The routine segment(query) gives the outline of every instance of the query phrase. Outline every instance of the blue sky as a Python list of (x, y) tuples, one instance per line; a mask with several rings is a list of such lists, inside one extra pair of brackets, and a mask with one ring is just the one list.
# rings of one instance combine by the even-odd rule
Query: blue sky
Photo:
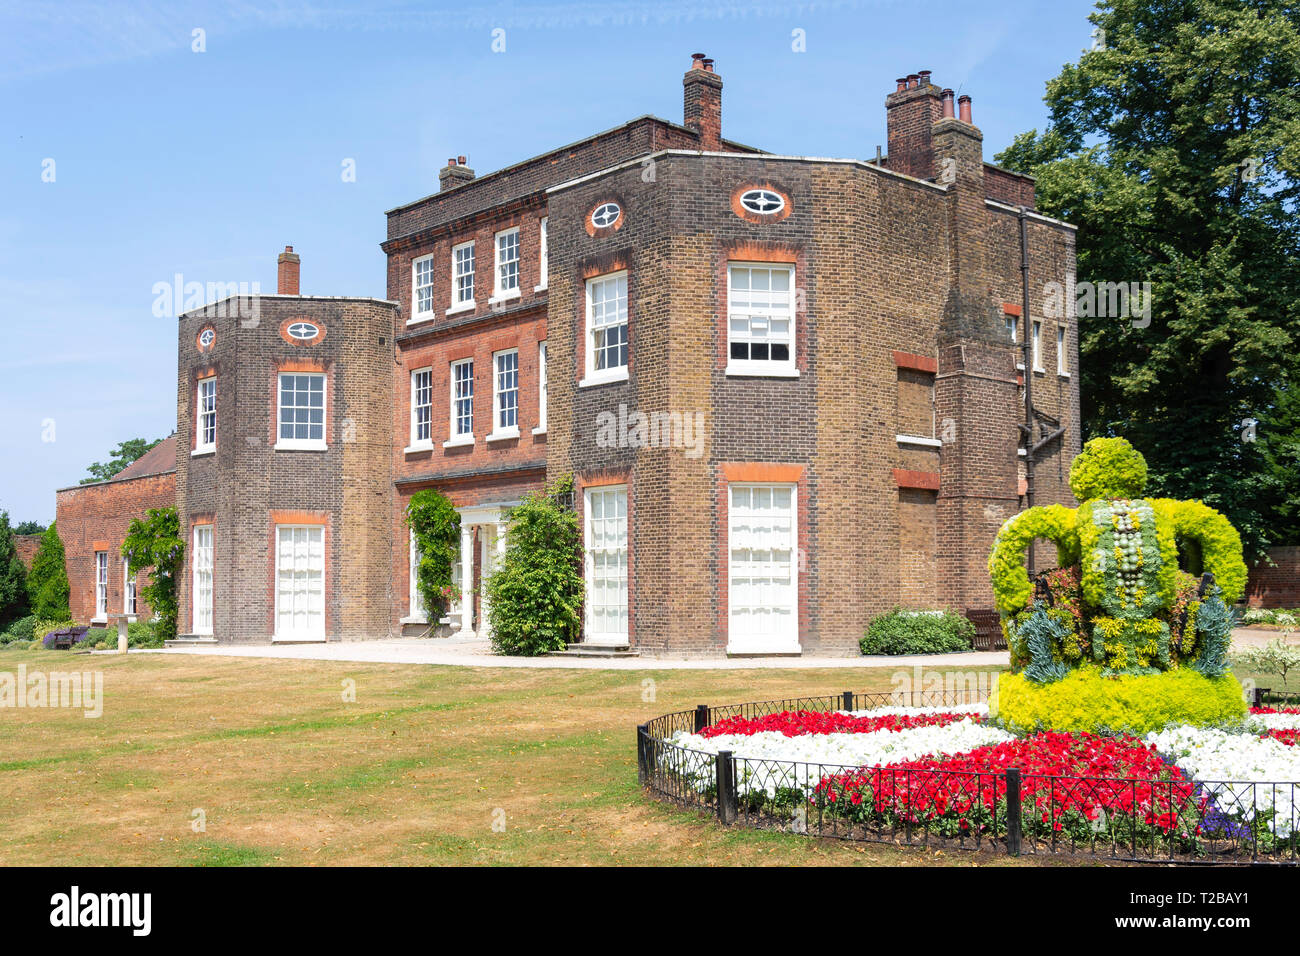
[[(279, 2), (272, 4), (13, 2), (0, 2), (0, 387), (0, 445), (10, 457), (0, 472), (0, 505), (14, 520), (54, 518), (54, 488), (73, 484), (122, 439), (166, 436), (175, 425), (176, 320), (153, 315), (156, 282), (255, 282), (274, 292), (276, 253), (291, 243), (301, 255), (304, 293), (385, 296), (383, 210), (437, 191), (437, 172), (448, 156), (464, 154), (481, 174), (647, 113), (682, 120), (682, 76), (695, 50), (707, 52), (724, 80), (723, 133), (730, 138), (781, 153), (870, 158), (885, 140), (883, 99), (897, 76), (929, 68), (936, 83), (970, 94), (988, 160), (1021, 130), (1044, 126), (1043, 84), (1090, 44), (1089, 0), (744, 2), (422, 3)], [(355, 161), (356, 182), (343, 182), (343, 161)], [(791, 49), (795, 29), (804, 31), (806, 51)], [(504, 52), (491, 49), (496, 29), (504, 30)], [(193, 52), (195, 29), (203, 30), (204, 52)], [(54, 182), (42, 179), (52, 159)]]

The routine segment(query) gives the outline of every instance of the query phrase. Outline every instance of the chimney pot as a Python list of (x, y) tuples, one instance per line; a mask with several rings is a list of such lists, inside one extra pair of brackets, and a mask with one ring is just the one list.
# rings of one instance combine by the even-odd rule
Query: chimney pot
[(954, 118), (954, 91), (951, 89), (945, 89), (941, 91), (943, 113), (942, 114), (944, 118)]
[(907, 77), (896, 78), (896, 92), (905, 90), (907, 87)]
[(473, 180), (475, 176), (474, 171), (467, 166), (465, 157), (459, 157), (459, 163), (457, 158), (449, 158), (447, 164), (439, 173), (440, 191), (445, 191), (454, 187)]
[(300, 256), (294, 253), (292, 245), (286, 245), (285, 251), (278, 256), (277, 265), (277, 295), (300, 295)]
[(919, 80), (919, 85), (923, 86), (930, 85), (930, 81), (931, 71), (927, 70), (923, 70), (918, 72)]
[(963, 123), (972, 124), (971, 105), (971, 97), (968, 95), (962, 95), (958, 99), (960, 119)]
[(707, 72), (714, 72), (714, 60), (711, 58), (706, 58), (702, 61)]
[(457, 161), (459, 165), (463, 166), (467, 165), (467, 157), (463, 155), (457, 156)]
[(909, 74), (907, 78), (908, 88), (913, 89), (918, 87), (919, 74), (913, 73), (914, 74)]
[(704, 53), (692, 53), (692, 64), (691, 69), (703, 69), (706, 56)]

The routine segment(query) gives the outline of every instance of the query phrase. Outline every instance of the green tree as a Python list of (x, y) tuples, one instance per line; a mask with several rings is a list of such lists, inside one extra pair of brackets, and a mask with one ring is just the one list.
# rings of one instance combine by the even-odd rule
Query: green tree
[(184, 541), (180, 538), (179, 521), (175, 507), (166, 507), (159, 509), (147, 509), (144, 519), (134, 519), (129, 526), (121, 551), (132, 574), (149, 569), (149, 584), (141, 588), (140, 595), (152, 610), (157, 619), (153, 634), (160, 640), (170, 640), (176, 636), (179, 603), (177, 577), (182, 567), (185, 548)]
[(459, 516), (449, 500), (435, 489), (424, 489), (413, 494), (407, 508), (407, 521), (413, 533), (418, 561), (416, 572), (417, 584), (421, 598), (432, 620), (437, 620), (445, 611), (451, 596), (453, 562), (457, 555), (460, 526)]
[(69, 605), (70, 588), (66, 571), (64, 546), (58, 534), (56, 523), (51, 523), (43, 533), (27, 577), (28, 592), (31, 612), (41, 620), (50, 621), (71, 621)]
[(26, 581), (26, 570), (17, 553), (14, 541), (14, 531), (10, 528), (8, 513), (0, 510), (0, 632), (5, 631), (10, 622), (26, 613), (29, 605)]
[(15, 526), (13, 530), (16, 535), (27, 535), (40, 534), (46, 530), (46, 526), (34, 520), (28, 520), (22, 522)]
[(490, 607), (491, 642), (497, 653), (531, 656), (562, 649), (579, 634), (584, 590), (581, 534), (576, 513), (559, 502), (572, 491), (572, 477), (566, 477), (552, 484), (546, 491), (528, 494), (510, 513), (505, 552), (500, 568), (488, 578), (486, 586)]
[[(996, 160), (1037, 177), (1040, 210), (1078, 224), (1078, 280), (1092, 282), (1152, 283), (1150, 320), (1080, 316), (1084, 438), (1124, 434), (1143, 452), (1150, 466), (1153, 495), (1200, 499), (1227, 514), (1243, 535), (1249, 557), (1280, 537), (1278, 502), (1300, 499), (1300, 471), (1272, 468), (1269, 460), (1298, 439), (1295, 421), (1279, 417), (1280, 395), (1300, 380), (1300, 221), (1296, 217), (1300, 178), (1300, 8), (1277, 0), (1104, 0), (1090, 17), (1104, 42), (1046, 84), (1050, 126), (1022, 134)], [(1251, 418), (1262, 441), (1248, 441)]]
[(121, 442), (117, 447), (110, 452), (111, 458), (107, 463), (93, 462), (87, 469), (89, 476), (80, 480), (80, 484), (86, 484), (108, 480), (120, 472), (162, 441), (158, 439), (151, 442), (141, 438), (136, 438)]

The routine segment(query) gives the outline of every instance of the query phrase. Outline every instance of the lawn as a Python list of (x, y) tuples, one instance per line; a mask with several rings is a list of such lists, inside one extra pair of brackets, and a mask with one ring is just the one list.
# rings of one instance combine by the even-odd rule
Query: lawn
[[(101, 670), (104, 682), (104, 716), (91, 720), (69, 709), (0, 709), (0, 864), (170, 865), (669, 864), (1005, 864), (1005, 856), (856, 844), (721, 827), (708, 817), (671, 809), (643, 798), (636, 782), (634, 726), (649, 717), (695, 705), (835, 692), (889, 690), (892, 670), (611, 671), (455, 668), (132, 654), (126, 657), (9, 649), (0, 652), (0, 670)], [(345, 682), (355, 682), (355, 702), (344, 701)], [(206, 829), (194, 832), (195, 811), (202, 811)]]

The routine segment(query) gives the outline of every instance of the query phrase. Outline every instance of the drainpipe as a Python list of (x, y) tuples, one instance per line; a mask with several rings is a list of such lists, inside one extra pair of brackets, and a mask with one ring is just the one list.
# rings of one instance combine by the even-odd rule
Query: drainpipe
[[(1033, 329), (1030, 311), (1029, 271), (1030, 267), (1027, 232), (1027, 207), (1021, 205), (1018, 210), (1022, 282), (1022, 364), (1024, 368), (1025, 408), (1025, 422), (1022, 428), (1024, 435), (1026, 478), (1026, 508), (1032, 508), (1034, 503), (1034, 410), (1032, 398), (1032, 347)], [(1031, 578), (1035, 570), (1034, 547), (1031, 542), (1028, 555), (1027, 569)]]

